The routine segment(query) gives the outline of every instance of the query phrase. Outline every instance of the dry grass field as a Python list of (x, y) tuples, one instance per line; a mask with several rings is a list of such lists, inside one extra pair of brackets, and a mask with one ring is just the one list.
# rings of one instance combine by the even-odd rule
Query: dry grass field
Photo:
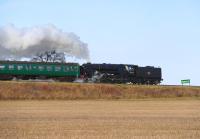
[(82, 99), (86, 100), (90, 99), (94, 100), (95, 99), (129, 99), (164, 98), (182, 98), (187, 97), (200, 98), (200, 87), (192, 87), (184, 86), (186, 87), (176, 86), (159, 86), (137, 85), (114, 84), (85, 84), (75, 83), (45, 82), (21, 82), (11, 81), (5, 82), (0, 81), (0, 100), (43, 100), (78, 100)]
[(35, 139), (39, 138), (56, 139), (68, 138), (75, 139), (87, 138), (91, 139), (128, 138), (155, 139), (173, 139), (177, 138), (184, 139), (200, 138), (200, 101), (197, 99), (192, 99), (172, 100), (174, 99), (158, 100), (160, 99), (152, 100), (88, 100), (60, 101), (62, 100), (46, 101), (29, 100), (19, 101), (8, 100), (6, 101), (0, 101), (0, 138), (17, 139), (15, 138), (24, 139)]

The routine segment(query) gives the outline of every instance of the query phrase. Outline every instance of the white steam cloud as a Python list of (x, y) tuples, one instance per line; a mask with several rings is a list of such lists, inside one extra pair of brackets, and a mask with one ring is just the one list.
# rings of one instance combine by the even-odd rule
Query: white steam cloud
[(64, 52), (69, 56), (84, 60), (89, 61), (89, 51), (86, 43), (82, 42), (78, 36), (73, 33), (70, 33), (64, 32), (53, 25), (35, 26), (36, 27), (24, 28), (18, 28), (13, 25), (8, 25), (6, 26), (0, 27), (0, 59), (5, 59), (3, 60), (13, 57), (11, 58), (19, 59), (27, 57), (25, 58), (30, 58), (34, 56), (39, 53), (41, 53), (47, 51), (55, 50), (58, 52)]

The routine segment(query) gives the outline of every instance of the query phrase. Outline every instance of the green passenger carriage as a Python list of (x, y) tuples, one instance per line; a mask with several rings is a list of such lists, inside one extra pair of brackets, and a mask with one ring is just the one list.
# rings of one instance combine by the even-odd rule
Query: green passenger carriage
[(12, 61), (0, 61), (0, 79), (12, 79), (16, 77), (16, 78), (27, 79), (53, 79), (63, 81), (72, 81), (76, 79), (76, 78), (80, 76), (80, 67), (78, 63), (65, 63), (41, 62), (32, 62)]

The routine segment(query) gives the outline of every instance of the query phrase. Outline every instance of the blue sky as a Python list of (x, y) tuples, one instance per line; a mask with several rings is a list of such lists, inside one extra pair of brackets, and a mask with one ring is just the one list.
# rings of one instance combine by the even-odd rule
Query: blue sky
[(196, 0), (118, 0), (120, 1), (112, 0), (35, 0), (0, 0), (0, 27), (10, 23), (11, 23), (18, 27), (29, 27), (37, 25), (54, 24), (59, 28), (67, 32), (73, 32), (79, 36), (81, 40), (87, 43), (90, 51), (91, 62), (100, 63), (123, 63), (136, 64), (142, 66), (150, 65), (155, 66), (160, 66), (163, 71), (163, 84), (180, 84), (180, 80), (190, 78), (193, 85), (200, 85), (200, 30), (200, 1)]

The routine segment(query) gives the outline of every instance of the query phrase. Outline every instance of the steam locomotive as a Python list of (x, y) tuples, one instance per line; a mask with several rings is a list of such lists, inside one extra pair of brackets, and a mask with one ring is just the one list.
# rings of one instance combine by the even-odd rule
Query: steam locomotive
[(88, 64), (83, 64), (81, 67), (81, 74), (88, 78), (86, 79), (92, 79), (96, 82), (105, 83), (124, 83), (143, 84), (158, 84), (162, 81), (161, 68), (157, 68), (149, 66), (145, 67), (140, 67), (136, 65), (122, 64), (96, 64), (86, 63)]
[(94, 64), (88, 63), (81, 65), (77, 63), (67, 63), (45, 62), (32, 62), (12, 61), (0, 61), (0, 80), (7, 80), (20, 79), (25, 80), (34, 79), (38, 79), (42, 80), (51, 79), (58, 81), (74, 82), (75, 81), (80, 80), (83, 82), (106, 83), (122, 83), (145, 84), (159, 84), (162, 80), (162, 75), (161, 68), (157, 68), (150, 66), (144, 67), (140, 67), (136, 65), (124, 64)]

